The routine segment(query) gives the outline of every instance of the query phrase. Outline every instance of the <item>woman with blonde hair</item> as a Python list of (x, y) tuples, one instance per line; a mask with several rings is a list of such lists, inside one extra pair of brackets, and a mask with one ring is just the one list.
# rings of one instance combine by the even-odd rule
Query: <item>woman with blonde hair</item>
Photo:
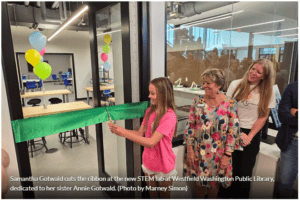
[(223, 89), (225, 82), (225, 74), (223, 70), (214, 68), (214, 69), (209, 68), (201, 75), (203, 82), (203, 87), (205, 91), (205, 95), (200, 95), (194, 98), (191, 108), (184, 136), (187, 152), (184, 161), (184, 174), (187, 176), (196, 177), (199, 179), (194, 181), (194, 190), (197, 198), (204, 198), (207, 192), (209, 198), (216, 198), (219, 190), (219, 184), (222, 184), (224, 188), (230, 186), (232, 178), (232, 161), (231, 154), (236, 150), (242, 150), (240, 129), (237, 111), (237, 102), (230, 98), (225, 96), (221, 91)]
[(227, 96), (235, 99), (238, 103), (238, 112), (241, 130), (243, 133), (243, 141), (244, 151), (237, 151), (233, 153), (233, 177), (237, 177), (230, 188), (226, 189), (226, 197), (231, 198), (249, 198), (250, 186), (250, 181), (252, 179), (252, 173), (255, 163), (257, 154), (259, 153), (260, 141), (260, 134), (261, 130), (269, 116), (270, 108), (275, 108), (275, 92), (273, 91), (274, 77), (273, 64), (270, 60), (263, 58), (255, 61), (251, 64), (242, 79), (236, 80), (231, 83), (226, 94)]

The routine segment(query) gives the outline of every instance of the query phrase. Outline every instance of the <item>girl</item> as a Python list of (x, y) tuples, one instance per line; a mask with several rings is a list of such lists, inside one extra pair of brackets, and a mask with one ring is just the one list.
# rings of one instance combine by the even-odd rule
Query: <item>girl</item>
[(151, 100), (151, 106), (147, 109), (141, 126), (138, 131), (125, 129), (119, 126), (109, 123), (109, 125), (111, 132), (144, 146), (143, 159), (142, 168), (146, 176), (155, 177), (155, 180), (147, 182), (147, 186), (158, 187), (167, 187), (167, 191), (165, 192), (150, 191), (150, 198), (170, 198), (169, 186), (174, 182), (170, 179), (166, 181), (155, 181), (162, 178), (167, 179), (169, 177), (176, 176), (175, 161), (176, 157), (172, 149), (172, 138), (177, 135), (177, 120), (175, 112), (176, 109), (174, 101), (174, 97), (173, 86), (171, 82), (168, 78), (161, 77), (152, 80), (149, 85), (149, 97)]

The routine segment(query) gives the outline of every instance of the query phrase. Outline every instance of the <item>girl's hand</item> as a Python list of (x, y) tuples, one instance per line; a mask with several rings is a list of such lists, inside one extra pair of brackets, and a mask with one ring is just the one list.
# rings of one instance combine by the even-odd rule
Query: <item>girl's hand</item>
[(124, 137), (125, 135), (125, 130), (124, 128), (114, 124), (110, 123), (108, 123), (108, 125), (112, 133), (116, 134), (116, 135)]
[(230, 157), (228, 157), (224, 155), (223, 155), (220, 160), (220, 168), (222, 169), (226, 169), (228, 167), (230, 159)]
[(244, 147), (249, 145), (250, 144), (252, 139), (246, 134), (245, 133), (241, 133), (243, 134), (242, 138), (243, 140), (243, 144), (242, 144)]

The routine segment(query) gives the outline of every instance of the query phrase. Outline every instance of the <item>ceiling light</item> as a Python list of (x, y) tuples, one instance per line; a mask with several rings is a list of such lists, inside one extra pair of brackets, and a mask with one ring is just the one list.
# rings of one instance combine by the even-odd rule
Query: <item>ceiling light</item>
[(238, 27), (225, 29), (219, 30), (218, 31), (232, 30), (237, 29), (249, 27), (258, 26), (271, 23), (275, 23), (284, 21), (286, 19), (283, 19), (279, 20), (266, 22), (255, 24), (249, 25)]
[(285, 31), (297, 29), (299, 28), (297, 27), (293, 28), (287, 29), (276, 30), (261, 32), (256, 32), (252, 34), (255, 34), (265, 33), (278, 32)]
[(88, 6), (87, 5), (83, 5), (82, 7), (75, 12), (66, 20), (54, 31), (48, 39), (48, 41), (49, 41), (65, 28), (77, 18), (84, 12), (88, 9)]
[(240, 10), (242, 11), (232, 12), (234, 13), (229, 13), (213, 17), (208, 18), (204, 20), (191, 22), (185, 23), (180, 25), (188, 25), (198, 23), (204, 22), (209, 20), (218, 18), (223, 17), (228, 15), (232, 15), (240, 13), (244, 11), (245, 10)]
[(294, 36), (299, 34), (291, 34), (289, 35), (283, 35), (277, 37), (281, 37)]
[(122, 31), (121, 30), (117, 30), (115, 31), (106, 32), (98, 34), (97, 35), (97, 36), (111, 33), (116, 32)]
[[(215, 21), (223, 20), (224, 19), (231, 18), (231, 16), (227, 16), (227, 17), (220, 18), (213, 20), (206, 21), (193, 24), (183, 27), (173, 28), (172, 30), (180, 29), (189, 27), (197, 24), (198, 25), (207, 23)], [(170, 31), (169, 29), (168, 31)]]

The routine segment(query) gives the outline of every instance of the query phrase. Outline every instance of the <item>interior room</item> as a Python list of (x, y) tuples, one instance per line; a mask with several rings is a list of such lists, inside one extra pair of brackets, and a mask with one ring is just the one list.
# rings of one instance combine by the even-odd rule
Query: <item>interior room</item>
[[(228, 87), (233, 80), (241, 79), (252, 62), (260, 58), (269, 58), (274, 65), (276, 80), (274, 87), (277, 102), (267, 121), (267, 128), (261, 137), (260, 149), (253, 172), (255, 176), (274, 177), (274, 182), (251, 182), (250, 198), (268, 199), (278, 198), (277, 191), (279, 175), (280, 150), (274, 142), (280, 126), (277, 112), (280, 99), (288, 84), (298, 80), (298, 2), (281, 2), (277, 1), (259, 2), (242, 1), (238, 2), (201, 2), (79, 2), (39, 1), (37, 2), (2, 2), (2, 106), (2, 148), (8, 152), (10, 159), (10, 164), (6, 171), (8, 177), (58, 177), (57, 181), (9, 180), (9, 187), (5, 197), (9, 199), (30, 198), (44, 199), (51, 198), (78, 198), (97, 199), (122, 198), (150, 198), (148, 191), (117, 191), (111, 188), (126, 187), (145, 187), (147, 182), (120, 179), (108, 180), (113, 177), (135, 177), (144, 176), (141, 166), (144, 147), (125, 138), (112, 134), (108, 126), (110, 118), (117, 118), (111, 111), (118, 106), (146, 102), (150, 105), (148, 84), (151, 80), (158, 77), (168, 77), (173, 85), (176, 108), (178, 136), (172, 140), (173, 151), (176, 156), (176, 164), (177, 176), (183, 177), (183, 166), (186, 149), (184, 137), (193, 99), (197, 96), (205, 94), (202, 84), (201, 74), (207, 69), (217, 68), (225, 71), (226, 81), (222, 93), (226, 94)], [(187, 191), (171, 191), (171, 198), (194, 198), (192, 182), (174, 181), (173, 186), (187, 188)], [(112, 121), (116, 124), (127, 129), (138, 130), (145, 114), (136, 118), (124, 118)], [(293, 198), (298, 198), (298, 175), (293, 187)], [(73, 191), (75, 186), (85, 188), (110, 188), (106, 189)], [(19, 187), (50, 188), (25, 191), (14, 189)], [(97, 121), (84, 113), (99, 112)], [(25, 127), (30, 127), (37, 132), (25, 134)], [(102, 106), (105, 110), (105, 120), (100, 120)], [(24, 124), (19, 129), (15, 129), (14, 123)], [(89, 178), (89, 181), (78, 181), (79, 177)]]

